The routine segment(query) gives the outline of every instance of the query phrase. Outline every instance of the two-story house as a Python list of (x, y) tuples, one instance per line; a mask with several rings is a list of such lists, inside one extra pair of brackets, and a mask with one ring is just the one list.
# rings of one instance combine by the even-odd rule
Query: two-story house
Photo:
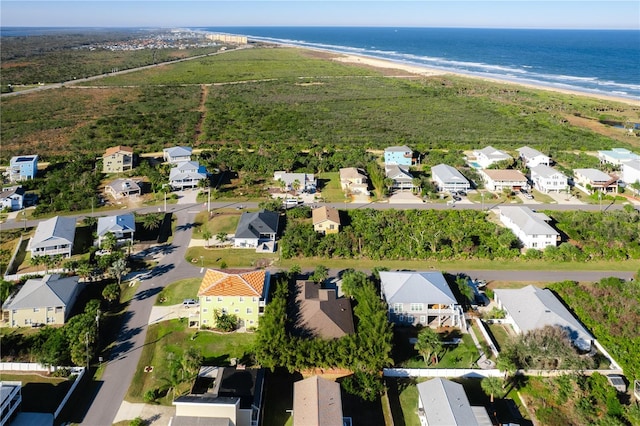
[(412, 165), (413, 161), (413, 152), (409, 147), (405, 146), (393, 146), (385, 148), (384, 153), (384, 161), (385, 165), (399, 165), (408, 167)]
[(163, 149), (163, 157), (164, 161), (171, 164), (175, 164), (188, 161), (191, 161), (192, 149), (191, 147), (181, 146), (172, 147)]
[(110, 233), (114, 235), (118, 244), (123, 244), (128, 241), (133, 242), (135, 231), (135, 220), (133, 212), (128, 214), (100, 217), (97, 224), (97, 245), (100, 246), (105, 237)]
[(362, 169), (351, 167), (349, 168), (341, 168), (339, 172), (342, 191), (353, 193), (351, 194), (358, 194), (369, 195), (368, 184), (368, 177)]
[(471, 187), (470, 182), (454, 167), (444, 164), (439, 164), (431, 168), (432, 178), (438, 189), (438, 191), (444, 192), (448, 191), (453, 192), (461, 190), (468, 191)]
[(597, 169), (589, 168), (585, 168), (583, 169), (574, 169), (574, 183), (589, 194), (599, 191), (607, 193), (618, 193), (618, 177), (612, 176)]
[(508, 160), (514, 160), (508, 153), (497, 149), (491, 146), (488, 146), (482, 149), (473, 151), (475, 158), (475, 163), (482, 168), (487, 168), (493, 164), (501, 161)]
[(598, 157), (603, 164), (606, 163), (611, 164), (616, 166), (620, 166), (626, 162), (636, 160), (640, 160), (640, 155), (634, 153), (627, 149), (623, 148), (614, 148), (610, 150), (602, 150), (598, 151)]
[(341, 225), (339, 211), (335, 208), (328, 206), (322, 206), (312, 210), (312, 219), (314, 230), (322, 234), (327, 234), (338, 233)]
[(51, 256), (60, 254), (66, 257), (71, 257), (75, 235), (76, 219), (72, 217), (57, 216), (39, 223), (33, 236), (30, 238), (27, 249), (31, 252), (31, 257), (47, 255)]
[(485, 183), (486, 188), (491, 191), (503, 191), (504, 189), (508, 189), (514, 191), (528, 188), (528, 181), (525, 175), (518, 170), (508, 169), (504, 170), (492, 169), (484, 169), (479, 172)]
[(7, 209), (13, 211), (19, 210), (23, 208), (24, 204), (24, 196), (25, 192), (23, 186), (15, 186), (7, 188), (3, 188), (0, 194), (0, 209)]
[(103, 173), (120, 173), (134, 169), (133, 168), (133, 148), (124, 146), (117, 146), (108, 148), (102, 158), (103, 162)]
[(531, 168), (539, 165), (543, 165), (550, 166), (550, 157), (546, 155), (535, 149), (526, 146), (517, 149), (518, 153), (524, 164), (527, 168)]
[(413, 190), (414, 187), (413, 182), (413, 177), (409, 171), (408, 166), (398, 165), (393, 164), (391, 165), (385, 165), (385, 174), (387, 178), (391, 179), (392, 182), (391, 189), (400, 190)]
[(33, 179), (35, 178), (37, 171), (37, 167), (38, 155), (24, 155), (20, 156), (15, 156), (10, 159), (10, 164), (8, 172), (10, 183)]
[(259, 317), (263, 314), (269, 292), (270, 273), (265, 270), (226, 270), (208, 269), (205, 274), (200, 286), (198, 293), (200, 305), (199, 320), (200, 327), (216, 327), (216, 313), (233, 314), (239, 319), (238, 327), (258, 327)]
[(500, 213), (499, 218), (502, 223), (515, 234), (522, 243), (524, 248), (544, 250), (548, 246), (556, 246), (560, 234), (546, 222), (552, 220), (543, 213), (532, 211), (530, 208), (522, 206), (502, 206), (498, 208)]
[(554, 192), (559, 193), (568, 189), (568, 180), (567, 176), (557, 170), (546, 165), (541, 164), (530, 168), (530, 175), (533, 186), (540, 191), (545, 193)]
[(640, 182), (640, 160), (634, 160), (626, 162), (622, 165), (622, 180), (627, 184), (632, 184)]
[(283, 171), (275, 171), (273, 179), (277, 182), (282, 182), (285, 191), (294, 191), (297, 193), (316, 193), (317, 182), (313, 174), (305, 173), (291, 173)]
[(275, 251), (275, 243), (279, 228), (279, 224), (280, 216), (278, 212), (274, 212), (263, 209), (257, 212), (243, 212), (240, 218), (233, 240), (235, 248), (253, 248), (259, 251), (271, 252)]
[(187, 188), (194, 188), (198, 186), (199, 182), (207, 178), (207, 169), (197, 161), (186, 161), (178, 163), (170, 170), (169, 181), (169, 185), (174, 189), (181, 190)]

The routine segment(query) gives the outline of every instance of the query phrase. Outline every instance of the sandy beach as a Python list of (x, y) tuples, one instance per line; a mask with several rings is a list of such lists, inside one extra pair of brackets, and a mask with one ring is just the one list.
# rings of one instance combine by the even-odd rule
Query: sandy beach
[(558, 88), (549, 86), (524, 83), (503, 79), (477, 76), (475, 75), (452, 72), (415, 65), (396, 62), (382, 59), (356, 55), (349, 55), (337, 52), (323, 50), (323, 52), (334, 53), (336, 56), (331, 59), (341, 62), (364, 65), (378, 68), (391, 69), (395, 69), (422, 76), (454, 75), (467, 78), (476, 79), (498, 83), (519, 86), (539, 90), (545, 90), (560, 93), (622, 103), (635, 106), (640, 106), (640, 100), (636, 100), (612, 95), (604, 95)]

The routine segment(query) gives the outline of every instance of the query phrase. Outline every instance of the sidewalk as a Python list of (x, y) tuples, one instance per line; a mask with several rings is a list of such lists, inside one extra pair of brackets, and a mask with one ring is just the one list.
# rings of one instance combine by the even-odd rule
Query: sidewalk
[(155, 426), (165, 426), (169, 425), (171, 419), (175, 414), (175, 407), (171, 406), (165, 406), (153, 404), (133, 403), (123, 401), (114, 420), (114, 423), (133, 420), (134, 418), (139, 417), (144, 420), (146, 425)]

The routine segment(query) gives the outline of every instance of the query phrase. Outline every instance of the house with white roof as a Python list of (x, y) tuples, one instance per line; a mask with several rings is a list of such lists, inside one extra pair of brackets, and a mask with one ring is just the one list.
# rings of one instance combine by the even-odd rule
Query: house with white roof
[(519, 289), (494, 289), (495, 300), (499, 307), (505, 311), (507, 323), (511, 324), (515, 331), (520, 334), (550, 326), (557, 326), (567, 331), (574, 345), (582, 351), (590, 351), (594, 338), (554, 294), (548, 289), (541, 289), (532, 285)]
[(461, 190), (468, 191), (471, 187), (470, 182), (454, 167), (444, 164), (439, 164), (431, 168), (432, 179), (440, 192), (452, 192)]
[(110, 195), (117, 200), (124, 198), (135, 197), (139, 196), (141, 193), (141, 188), (137, 182), (131, 179), (120, 179), (120, 178), (108, 183), (105, 187), (105, 192)]
[(542, 164), (542, 165), (550, 166), (550, 157), (546, 155), (535, 149), (525, 146), (517, 149), (518, 153), (524, 164), (527, 168), (531, 168)]
[(474, 155), (476, 159), (476, 163), (482, 168), (487, 168), (493, 164), (500, 161), (509, 160), (514, 160), (508, 153), (497, 149), (491, 146), (488, 146), (480, 150), (473, 151), (473, 155)]
[(626, 162), (622, 165), (622, 174), (621, 179), (627, 184), (631, 184), (635, 183), (640, 182), (640, 160), (634, 160)]
[(14, 327), (38, 325), (42, 324), (47, 325), (57, 324), (61, 325), (65, 323), (70, 314), (79, 292), (78, 277), (74, 276), (61, 278), (59, 274), (48, 274), (41, 278), (28, 279), (18, 293), (6, 300), (2, 307), (3, 313), (3, 321), (9, 326)]
[(560, 234), (546, 222), (552, 220), (543, 213), (535, 212), (528, 207), (520, 206), (502, 206), (498, 208), (500, 213), (499, 218), (502, 223), (515, 234), (522, 243), (524, 248), (531, 249), (538, 249), (542, 250), (549, 246), (556, 246)]
[(384, 153), (384, 159), (385, 165), (400, 165), (408, 167), (412, 165), (413, 157), (413, 152), (409, 147), (405, 146), (393, 146), (385, 148)]
[(262, 209), (257, 212), (243, 212), (238, 223), (233, 240), (235, 248), (253, 248), (259, 251), (271, 252), (275, 251), (275, 242), (279, 227), (279, 213)]
[(71, 257), (75, 235), (76, 219), (72, 217), (57, 216), (39, 223), (33, 236), (29, 241), (27, 249), (31, 252), (31, 257), (47, 255), (51, 256), (60, 254), (66, 257)]
[(484, 169), (479, 171), (479, 173), (485, 183), (486, 188), (491, 191), (502, 191), (506, 188), (514, 191), (524, 189), (528, 189), (528, 178), (518, 170), (508, 169), (504, 170), (492, 169)]
[(589, 194), (595, 193), (596, 191), (616, 193), (618, 192), (618, 178), (612, 176), (597, 169), (589, 168), (583, 169), (574, 169), (574, 184)]
[(284, 191), (295, 191), (298, 193), (315, 193), (317, 186), (317, 182), (313, 174), (303, 173), (290, 173), (283, 171), (276, 171), (273, 178), (275, 182), (282, 181), (284, 184)]
[(538, 165), (530, 168), (530, 176), (534, 187), (538, 190), (544, 193), (555, 192), (559, 193), (568, 189), (568, 177), (559, 171), (553, 168), (543, 164)]
[(368, 177), (362, 169), (351, 167), (349, 168), (341, 168), (339, 172), (341, 186), (342, 190), (355, 194), (369, 195), (368, 184)]
[(634, 160), (640, 160), (640, 155), (634, 153), (627, 149), (623, 148), (614, 148), (610, 150), (604, 150), (598, 151), (598, 157), (601, 163), (606, 163), (618, 166), (620, 166), (626, 162)]
[(424, 272), (390, 271), (380, 271), (381, 289), (384, 298), (388, 305), (390, 321), (399, 325), (417, 325), (441, 327), (446, 325), (460, 328), (464, 333), (466, 329), (464, 315), (442, 273), (437, 271)]
[(192, 149), (191, 147), (181, 146), (172, 147), (163, 149), (163, 158), (165, 162), (172, 164), (191, 161)]
[(418, 415), (422, 426), (492, 426), (493, 424), (484, 406), (471, 406), (464, 389), (461, 384), (442, 378), (434, 378), (417, 384), (418, 396)]
[(411, 175), (407, 166), (399, 165), (385, 165), (385, 173), (386, 177), (392, 180), (392, 184), (391, 189), (402, 190), (411, 190), (414, 188), (413, 181), (413, 176)]
[(35, 178), (37, 171), (37, 167), (38, 155), (22, 155), (20, 156), (15, 156), (10, 159), (10, 165), (8, 171), (9, 182), (16, 182), (33, 179)]
[(25, 191), (22, 186), (12, 186), (14, 187), (3, 188), (0, 192), (0, 209), (7, 209), (11, 211), (21, 210), (24, 205), (24, 197)]
[(100, 246), (106, 235), (110, 233), (114, 235), (119, 245), (128, 241), (133, 242), (135, 231), (135, 220), (133, 212), (127, 214), (104, 217), (99, 217), (97, 225), (97, 245)]
[(184, 161), (176, 164), (170, 171), (169, 180), (169, 184), (172, 188), (180, 190), (187, 188), (192, 188), (197, 187), (200, 181), (207, 178), (207, 172), (205, 166), (201, 166), (198, 161)]

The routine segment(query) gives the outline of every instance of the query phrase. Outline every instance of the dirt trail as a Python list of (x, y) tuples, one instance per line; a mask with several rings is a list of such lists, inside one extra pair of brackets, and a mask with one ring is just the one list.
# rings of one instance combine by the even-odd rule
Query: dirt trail
[(209, 89), (209, 85), (201, 84), (201, 92), (200, 103), (197, 110), (201, 113), (200, 119), (195, 127), (194, 138), (194, 145), (196, 145), (202, 131), (202, 128), (206, 113), (206, 101), (208, 97)]

